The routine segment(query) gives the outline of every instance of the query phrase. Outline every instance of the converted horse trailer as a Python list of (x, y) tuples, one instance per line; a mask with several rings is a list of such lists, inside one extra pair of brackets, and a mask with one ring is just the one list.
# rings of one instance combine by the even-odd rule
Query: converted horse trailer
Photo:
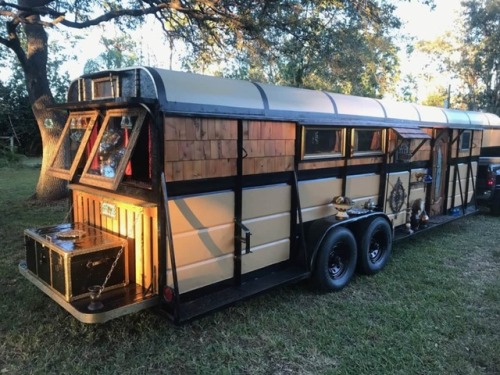
[(68, 114), (49, 173), (70, 183), (70, 222), (25, 231), (26, 260), (18, 266), (24, 276), (83, 323), (97, 323), (157, 305), (176, 323), (186, 321), (276, 286), (311, 278), (318, 290), (335, 291), (347, 285), (355, 271), (371, 275), (383, 269), (389, 259), (394, 241), (475, 212), (475, 181), (484, 128), (500, 127), (500, 118), (491, 114), (438, 108), (221, 78), (143, 67), (86, 74), (71, 83), (66, 103), (53, 108)]

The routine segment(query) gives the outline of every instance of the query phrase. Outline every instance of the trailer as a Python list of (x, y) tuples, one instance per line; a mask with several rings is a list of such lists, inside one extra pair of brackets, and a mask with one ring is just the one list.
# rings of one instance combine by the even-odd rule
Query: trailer
[(69, 114), (57, 147), (57, 157), (51, 162), (49, 174), (68, 181), (70, 192), (70, 222), (25, 230), (26, 260), (19, 264), (20, 273), (75, 317), (84, 323), (98, 323), (154, 306), (176, 323), (181, 323), (280, 285), (310, 279), (318, 290), (335, 291), (346, 287), (355, 272), (372, 275), (386, 267), (395, 241), (476, 212), (475, 191), (478, 162), (485, 129), (500, 129), (500, 118), (493, 114), (454, 110), (200, 75), (146, 67), (135, 67), (82, 75), (70, 85), (66, 103), (53, 107)]

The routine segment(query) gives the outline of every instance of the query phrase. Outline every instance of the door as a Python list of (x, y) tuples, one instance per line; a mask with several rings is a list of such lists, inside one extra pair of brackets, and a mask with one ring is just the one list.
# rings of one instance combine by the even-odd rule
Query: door
[(433, 216), (442, 214), (444, 210), (446, 197), (445, 196), (446, 175), (448, 143), (449, 138), (447, 129), (438, 131), (433, 151), (432, 160), (432, 176), (433, 178), (430, 191), (429, 208), (428, 207), (429, 216)]

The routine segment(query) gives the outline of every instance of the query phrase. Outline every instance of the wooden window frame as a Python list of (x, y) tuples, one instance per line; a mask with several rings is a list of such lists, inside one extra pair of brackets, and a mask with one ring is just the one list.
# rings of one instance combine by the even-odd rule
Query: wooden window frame
[[(351, 133), (351, 144), (352, 156), (361, 156), (380, 155), (384, 154), (386, 147), (386, 128), (372, 128), (366, 127), (368, 128), (353, 128)], [(358, 137), (358, 131), (380, 131), (380, 148), (376, 150), (372, 150), (360, 151), (355, 149), (355, 145)]]
[[(93, 79), (91, 84), (92, 92), (92, 100), (107, 99), (120, 97), (120, 93), (121, 87), (119, 77), (115, 75), (111, 75), (106, 77)], [(99, 91), (98, 86), (100, 84), (106, 83), (106, 82), (110, 83), (111, 95), (106, 96), (102, 95), (98, 95)]]
[[(79, 164), (89, 139), (96, 124), (99, 113), (96, 109), (95, 111), (90, 111), (74, 112), (70, 113), (68, 117), (55, 149), (56, 151), (49, 165), (50, 166), (48, 170), (49, 175), (70, 181), (69, 180), (73, 179), (74, 175)], [(71, 128), (72, 119), (77, 119), (82, 117), (88, 117), (90, 119), (77, 151), (73, 159), (69, 168), (53, 166), (61, 152), (70, 152), (67, 150), (62, 150), (64, 144)]]
[[(321, 126), (311, 126), (307, 125), (302, 127), (301, 144), (301, 160), (330, 159), (339, 158), (344, 155), (345, 146), (345, 137), (346, 135), (345, 128)], [(313, 131), (315, 130), (340, 132), (340, 151), (325, 152), (315, 153), (306, 153), (306, 147), (307, 131)]]
[[(95, 186), (112, 190), (116, 190), (122, 179), (127, 165), (134, 149), (142, 127), (145, 121), (146, 113), (145, 109), (136, 108), (131, 109), (115, 109), (107, 111), (106, 115), (94, 145), (85, 166), (80, 182), (89, 185)], [(89, 173), (89, 170), (96, 155), (105, 132), (108, 127), (111, 118), (120, 117), (124, 116), (137, 117), (124, 154), (116, 168), (116, 171), (114, 177), (106, 177)]]
[[(464, 130), (460, 136), (459, 141), (459, 150), (462, 151), (468, 151), (471, 149), (473, 140), (473, 135), (471, 130)], [(466, 147), (463, 147), (464, 134), (465, 136), (467, 133), (469, 137), (468, 139), (468, 143)]]

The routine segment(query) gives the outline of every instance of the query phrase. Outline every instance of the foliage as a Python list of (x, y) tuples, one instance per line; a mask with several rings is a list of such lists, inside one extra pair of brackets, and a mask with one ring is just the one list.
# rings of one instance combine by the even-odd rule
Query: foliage
[(461, 61), (457, 68), (469, 88), (468, 102), (471, 109), (481, 108), (500, 115), (500, 2), (496, 0), (467, 0), (462, 3), (465, 8), (464, 15), (467, 21), (465, 25), (461, 51), (462, 55)]
[(0, 306), (0, 374), (300, 374), (500, 374), (500, 342), (497, 337), (500, 330), (500, 249), (499, 218), (486, 215), (470, 216), (395, 244), (392, 259), (383, 272), (372, 277), (356, 276), (351, 284), (340, 293), (318, 294), (306, 282), (274, 290), (180, 327), (174, 327), (153, 309), (123, 317), (101, 325), (87, 325), (80, 323), (21, 276), (17, 271), (17, 264), (24, 256), (22, 230), (28, 227), (60, 223), (68, 211), (66, 201), (48, 205), (26, 200), (37, 180), (37, 169), (3, 168), (0, 172), (0, 235), (2, 239)]
[(103, 70), (121, 68), (129, 66), (137, 65), (139, 59), (136, 53), (138, 47), (135, 41), (126, 34), (113, 38), (107, 38), (102, 35), (100, 42), (105, 48), (105, 51), (99, 55), (96, 59), (91, 59), (86, 62), (84, 69), (84, 73), (86, 74)]
[[(26, 89), (24, 74), (18, 61), (13, 56), (3, 55), (0, 66), (8, 66), (11, 74), (7, 77), (0, 78), (0, 136), (15, 136), (16, 141), (16, 145), (18, 152), (29, 155), (41, 155), (41, 140), (39, 131), (31, 107), (28, 93)], [(51, 89), (57, 102), (63, 102), (66, 97), (67, 88), (69, 83), (69, 77), (67, 72), (61, 72), (61, 66), (67, 58), (62, 47), (52, 42), (49, 46), (49, 51), (53, 57), (48, 63), (48, 75)]]
[(452, 107), (479, 110), (500, 114), (500, 2), (496, 0), (468, 0), (462, 2), (464, 23), (455, 32), (441, 36), (434, 40), (417, 43), (416, 49), (428, 55), (432, 59), (422, 75), (435, 76), (436, 71), (443, 75), (448, 75), (451, 80), (455, 80), (459, 85), (459, 93), (452, 98)]
[(385, 1), (379, 2), (350, 2), (334, 0), (330, 1), (306, 1), (268, 2), (265, 15), (261, 10), (252, 10), (247, 17), (255, 20), (255, 29), (259, 30), (260, 38), (226, 38), (222, 48), (211, 48), (210, 53), (205, 50), (200, 54), (196, 54), (185, 62), (188, 68), (194, 70), (203, 70), (210, 66), (217, 65), (219, 73), (227, 76), (277, 84), (326, 90), (350, 94), (379, 97), (389, 90), (397, 76), (397, 50), (391, 33), (400, 27), (400, 21), (393, 16), (394, 5)]

